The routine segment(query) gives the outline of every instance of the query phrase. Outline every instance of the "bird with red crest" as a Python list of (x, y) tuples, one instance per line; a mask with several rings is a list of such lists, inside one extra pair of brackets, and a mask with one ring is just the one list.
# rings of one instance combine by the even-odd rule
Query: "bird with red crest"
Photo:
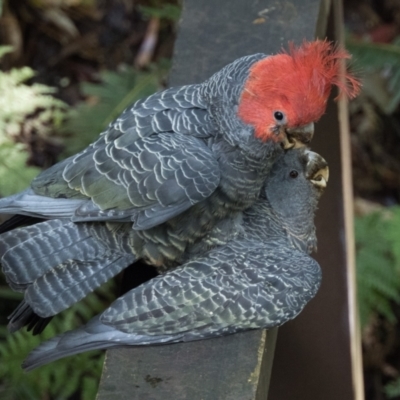
[[(25, 293), (24, 303), (11, 317), (10, 326), (13, 331), (27, 324), (34, 327), (38, 318), (48, 318), (68, 307), (129, 265), (140, 259), (158, 267), (160, 271), (177, 266), (190, 245), (202, 240), (220, 220), (232, 217), (254, 204), (275, 160), (287, 149), (309, 143), (314, 133), (314, 123), (323, 115), (332, 86), (337, 86), (345, 96), (354, 97), (360, 89), (359, 81), (342, 67), (342, 62), (351, 56), (328, 41), (312, 41), (274, 55), (256, 54), (240, 58), (220, 70), (203, 83), (170, 88), (140, 100), (128, 108), (86, 149), (39, 174), (24, 192), (0, 200), (0, 213), (17, 214), (0, 229), (0, 261), (10, 286)], [(22, 223), (35, 225), (17, 228)]]
[(332, 86), (338, 86), (341, 95), (351, 98), (355, 97), (360, 89), (360, 82), (346, 70), (342, 72), (343, 60), (349, 59), (350, 55), (344, 50), (337, 47), (327, 41), (316, 41), (312, 42), (305, 42), (297, 48), (291, 43), (288, 51), (271, 57), (264, 57), (252, 65), (241, 96), (238, 115), (241, 119), (255, 128), (255, 135), (260, 138), (270, 138), (271, 132), (275, 132), (278, 137), (288, 132), (301, 132), (308, 133), (311, 137), (314, 130), (313, 124), (324, 114)]

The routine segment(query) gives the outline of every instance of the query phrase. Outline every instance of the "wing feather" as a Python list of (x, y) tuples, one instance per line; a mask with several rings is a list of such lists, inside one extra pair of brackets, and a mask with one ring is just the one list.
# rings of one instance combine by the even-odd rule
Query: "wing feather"
[(211, 335), (215, 336), (219, 332), (232, 333), (241, 329), (266, 328), (279, 325), (296, 316), (316, 293), (320, 284), (321, 274), (319, 265), (307, 255), (295, 249), (275, 247), (273, 243), (249, 242), (244, 240), (232, 242), (204, 256), (191, 261), (163, 276), (158, 277), (134, 289), (114, 302), (101, 316), (101, 322), (120, 331), (130, 334), (155, 336), (169, 334), (172, 342), (175, 335), (183, 336), (183, 340), (190, 340)]
[[(56, 165), (39, 175), (32, 183), (32, 188), (35, 194), (55, 198), (73, 198), (89, 200), (84, 203), (77, 203), (77, 208), (72, 208), (70, 217), (73, 221), (136, 220), (137, 226), (148, 227), (155, 226), (180, 213), (211, 195), (218, 185), (220, 180), (219, 163), (202, 139), (214, 134), (214, 127), (201, 92), (201, 85), (191, 85), (178, 88), (171, 88), (139, 101), (122, 113), (94, 143), (80, 153)], [(41, 208), (38, 214), (33, 203), (28, 215), (46, 215)]]

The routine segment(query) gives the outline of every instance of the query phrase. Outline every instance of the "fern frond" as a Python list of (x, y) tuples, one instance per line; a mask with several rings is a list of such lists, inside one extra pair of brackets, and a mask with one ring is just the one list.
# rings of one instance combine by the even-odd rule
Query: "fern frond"
[(181, 13), (181, 7), (177, 5), (169, 4), (163, 4), (158, 7), (140, 6), (139, 7), (140, 12), (147, 17), (163, 19), (174, 21), (178, 21)]
[(389, 220), (380, 213), (374, 213), (356, 219), (355, 225), (357, 256), (357, 280), (359, 309), (362, 327), (366, 326), (371, 316), (375, 313), (379, 313), (391, 322), (395, 322), (396, 318), (393, 308), (393, 304), (400, 303), (400, 271), (396, 263), (397, 256), (395, 252), (397, 248), (392, 241), (391, 231), (396, 239), (400, 228), (400, 212), (398, 220), (393, 218)]
[(400, 396), (400, 378), (397, 378), (397, 379), (385, 385), (385, 386), (384, 390), (388, 398), (394, 398)]
[(5, 386), (0, 391), (2, 400), (8, 396), (12, 399), (24, 399), (55, 398), (66, 399), (74, 393), (83, 385), (83, 399), (91, 400), (95, 398), (103, 364), (103, 355), (99, 352), (91, 352), (64, 359), (42, 367), (27, 374), (21, 368), (21, 363), (28, 353), (41, 342), (61, 333), (75, 328), (107, 307), (113, 297), (114, 287), (114, 282), (109, 282), (100, 288), (99, 293), (92, 293), (84, 300), (55, 318), (46, 328), (42, 334), (34, 336), (25, 331), (20, 331), (12, 335), (8, 334), (5, 340), (0, 342), (0, 382), (5, 382)]
[(348, 39), (346, 42), (346, 47), (354, 57), (354, 62), (367, 68), (381, 69), (388, 65), (399, 65), (400, 61), (400, 47), (395, 44), (377, 43), (362, 41), (356, 41), (353, 39)]
[(133, 68), (127, 67), (124, 71), (118, 72), (105, 71), (101, 75), (102, 84), (83, 83), (82, 86), (83, 93), (90, 98), (96, 100), (89, 103), (82, 103), (74, 110), (69, 113), (67, 121), (63, 129), (64, 133), (71, 134), (66, 139), (68, 155), (74, 154), (91, 143), (107, 126), (114, 119), (126, 108), (140, 98), (146, 97), (158, 90), (160, 86), (160, 79), (166, 71), (165, 67), (161, 65), (147, 72), (138, 71)]
[[(400, 72), (398, 68), (400, 64), (400, 46), (395, 42), (391, 44), (366, 42), (364, 41), (357, 41), (349, 38), (346, 42), (346, 46), (354, 58), (354, 64), (364, 69), (365, 73), (363, 81), (364, 90), (369, 96), (375, 100), (377, 104), (385, 113), (390, 114), (396, 109), (400, 101)], [(381, 73), (385, 69), (385, 74)]]
[(0, 196), (7, 196), (22, 190), (26, 188), (34, 177), (39, 173), (40, 169), (35, 167), (27, 167), (26, 165), (28, 157), (28, 153), (24, 151), (25, 147), (20, 143), (15, 143), (6, 140), (2, 141), (0, 137)]
[[(22, 143), (15, 143), (27, 132), (34, 132), (35, 138), (43, 138), (52, 134), (55, 128), (59, 126), (63, 120), (67, 105), (53, 96), (55, 89), (41, 84), (25, 85), (26, 81), (34, 76), (34, 71), (27, 66), (7, 72), (0, 71), (0, 196), (7, 196), (25, 188), (38, 173), (40, 169), (27, 166), (28, 155), (27, 148)], [(0, 57), (10, 51), (10, 46), (0, 46)]]

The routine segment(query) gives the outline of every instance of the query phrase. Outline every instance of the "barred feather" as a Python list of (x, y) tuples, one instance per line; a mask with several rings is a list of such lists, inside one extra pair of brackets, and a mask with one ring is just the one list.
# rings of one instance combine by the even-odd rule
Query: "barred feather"
[[(321, 279), (320, 266), (307, 253), (310, 249), (308, 243), (315, 235), (313, 217), (321, 191), (308, 175), (308, 170), (314, 170), (315, 162), (325, 169), (326, 164), (323, 159), (300, 150), (290, 152), (279, 160), (272, 169), (261, 198), (243, 218), (235, 221), (231, 226), (239, 230), (236, 236), (203, 254), (192, 254), (191, 259), (178, 268), (152, 279), (117, 299), (108, 309), (81, 328), (71, 331), (47, 341), (32, 352), (24, 362), (23, 369), (30, 370), (57, 359), (90, 350), (130, 345), (142, 345), (171, 343), (204, 339), (252, 329), (278, 326), (297, 316), (317, 292)], [(290, 173), (297, 170), (300, 174), (294, 180)], [(216, 229), (215, 235), (219, 236), (220, 230)], [(297, 203), (291, 203), (294, 195)], [(298, 236), (299, 230), (304, 234)]]

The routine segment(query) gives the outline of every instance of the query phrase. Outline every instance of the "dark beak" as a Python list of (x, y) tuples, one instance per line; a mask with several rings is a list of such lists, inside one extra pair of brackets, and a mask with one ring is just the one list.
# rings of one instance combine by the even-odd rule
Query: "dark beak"
[(302, 147), (310, 143), (313, 137), (314, 133), (314, 122), (303, 126), (292, 128), (286, 129), (286, 139), (283, 145), (284, 149), (295, 148)]

